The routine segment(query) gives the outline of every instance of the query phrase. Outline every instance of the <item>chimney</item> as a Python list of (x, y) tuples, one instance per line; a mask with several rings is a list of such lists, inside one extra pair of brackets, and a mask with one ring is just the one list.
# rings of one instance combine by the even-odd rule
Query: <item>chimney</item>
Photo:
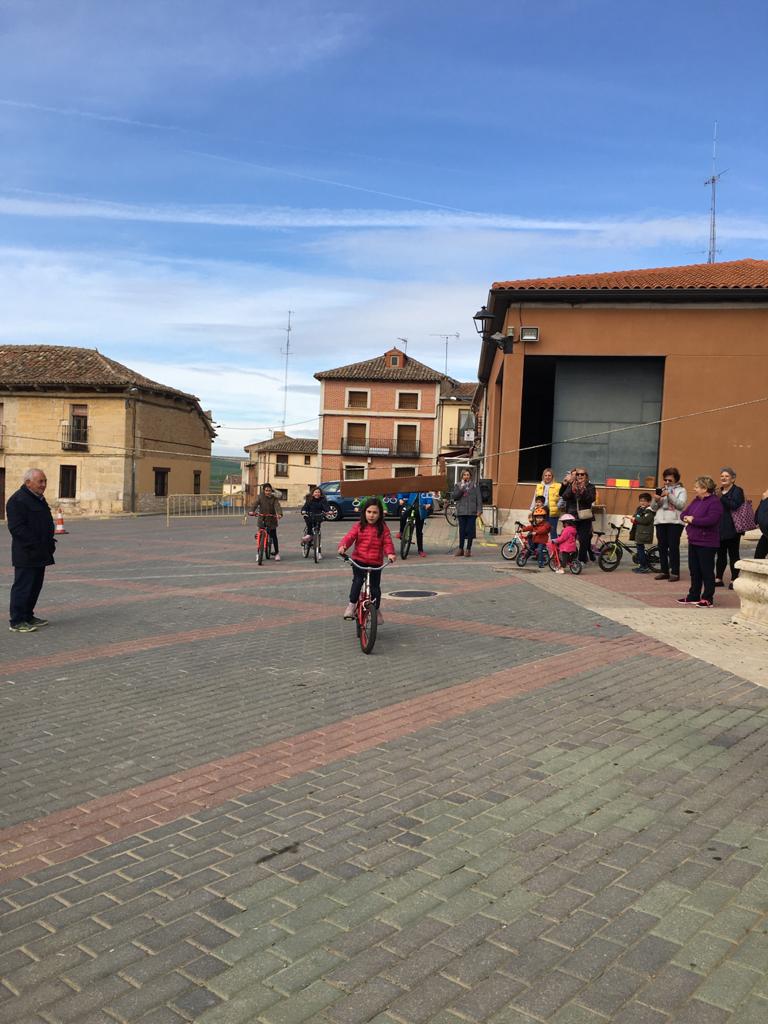
[(273, 430), (273, 439), (285, 438), (286, 436), (285, 431), (279, 430)]

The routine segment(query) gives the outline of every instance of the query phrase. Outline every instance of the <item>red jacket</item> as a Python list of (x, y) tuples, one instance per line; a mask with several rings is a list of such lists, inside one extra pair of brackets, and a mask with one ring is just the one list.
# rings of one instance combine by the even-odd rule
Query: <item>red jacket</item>
[(379, 566), (383, 564), (387, 555), (394, 555), (395, 551), (390, 531), (387, 525), (383, 525), (381, 536), (375, 525), (362, 525), (358, 522), (350, 530), (341, 541), (339, 546), (348, 550), (354, 543), (355, 549), (353, 554), (354, 560), (362, 564)]
[(550, 532), (550, 524), (545, 520), (542, 522), (534, 522), (524, 527), (520, 533), (531, 534), (530, 539), (533, 544), (544, 544), (548, 541)]

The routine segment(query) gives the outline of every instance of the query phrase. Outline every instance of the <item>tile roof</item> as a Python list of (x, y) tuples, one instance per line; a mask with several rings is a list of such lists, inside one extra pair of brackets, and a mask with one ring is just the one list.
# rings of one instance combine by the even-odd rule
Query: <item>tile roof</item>
[(274, 437), (264, 441), (251, 444), (245, 447), (245, 451), (251, 453), (259, 451), (266, 452), (278, 452), (309, 454), (317, 454), (318, 448), (318, 440), (309, 438), (294, 438), (286, 436), (282, 437)]
[(404, 365), (400, 367), (388, 366), (384, 355), (372, 359), (355, 363), (329, 370), (314, 373), (317, 380), (334, 379), (369, 381), (412, 381), (439, 382), (443, 380), (444, 375), (406, 355)]
[(105, 387), (123, 388), (133, 386), (146, 390), (185, 398), (197, 403), (197, 397), (152, 380), (105, 356), (95, 349), (67, 346), (41, 345), (0, 345), (0, 387), (21, 387), (54, 388), (63, 386), (88, 388)]
[(454, 397), (459, 400), (470, 401), (473, 399), (479, 382), (459, 382), (449, 378), (444, 378), (441, 388), (441, 398), (447, 398)]
[(600, 273), (494, 282), (492, 290), (548, 291), (569, 290), (669, 290), (768, 289), (768, 260), (745, 259), (736, 261)]

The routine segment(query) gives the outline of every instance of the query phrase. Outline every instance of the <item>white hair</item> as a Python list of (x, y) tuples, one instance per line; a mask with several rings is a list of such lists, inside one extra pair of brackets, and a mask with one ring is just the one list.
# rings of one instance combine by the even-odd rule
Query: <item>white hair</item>
[(33, 467), (26, 470), (23, 476), (23, 483), (27, 483), (36, 474), (42, 474), (44, 475), (42, 470), (38, 468)]

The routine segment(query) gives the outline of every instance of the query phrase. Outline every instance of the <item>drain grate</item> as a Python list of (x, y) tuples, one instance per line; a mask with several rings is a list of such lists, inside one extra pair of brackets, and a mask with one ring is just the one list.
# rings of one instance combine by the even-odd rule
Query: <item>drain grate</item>
[(405, 590), (403, 591), (391, 592), (386, 596), (397, 598), (408, 599), (431, 598), (439, 595), (434, 591), (424, 590)]

